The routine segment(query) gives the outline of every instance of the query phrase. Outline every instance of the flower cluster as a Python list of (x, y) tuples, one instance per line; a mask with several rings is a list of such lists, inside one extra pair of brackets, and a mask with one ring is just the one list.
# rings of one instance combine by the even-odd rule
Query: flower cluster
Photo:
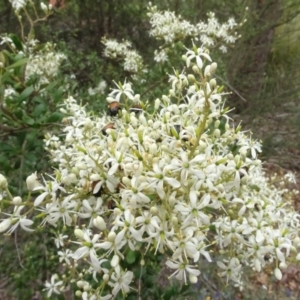
[(116, 40), (103, 38), (102, 41), (105, 47), (104, 52), (104, 56), (107, 57), (114, 59), (118, 59), (122, 61), (124, 68), (124, 70), (134, 74), (143, 69), (143, 64), (142, 57), (138, 54), (136, 50), (132, 50), (132, 44), (128, 41), (124, 40), (123, 42), (117, 42)]
[(62, 110), (66, 115), (63, 138), (48, 134), (46, 138), (46, 147), (56, 168), (55, 176), (38, 182), (36, 174), (32, 174), (26, 181), (30, 193), (40, 193), (33, 201), (10, 196), (6, 179), (0, 176), (0, 192), (6, 204), (11, 203), (11, 213), (6, 212), (0, 225), (0, 231), (11, 233), (19, 224), (26, 231), (33, 224), (26, 217), (36, 212), (41, 227), (48, 223), (58, 228), (74, 226), (76, 230), (67, 237), (72, 243), (66, 241), (67, 236), (59, 231), (55, 240), (59, 260), (69, 272), (62, 276), (55, 274), (46, 285), (49, 297), (54, 293), (60, 293), (71, 281), (77, 284), (76, 295), (85, 299), (113, 299), (120, 291), (124, 295), (130, 292), (134, 279), (134, 273), (124, 267), (125, 254), (129, 251), (142, 253), (142, 264), (147, 264), (148, 254), (166, 253), (166, 265), (173, 270), (172, 276), (183, 282), (197, 283), (203, 259), (218, 265), (218, 275), (242, 289), (243, 285), (242, 277), (244, 268), (248, 266), (259, 272), (267, 265), (271, 265), (278, 280), (282, 277), (281, 270), (285, 268), (290, 260), (300, 259), (299, 216), (284, 200), (284, 191), (270, 185), (263, 172), (262, 163), (257, 157), (261, 145), (242, 132), (240, 127), (233, 128), (224, 105), (222, 88), (218, 86), (214, 76), (217, 66), (205, 48), (194, 47), (183, 56), (186, 62), (186, 69), (180, 74), (177, 70), (170, 78), (170, 93), (155, 100), (153, 109), (145, 110), (148, 104), (135, 95), (130, 83), (120, 84), (108, 95), (109, 114), (98, 117), (90, 114), (71, 97), (65, 100), (65, 106)]
[[(19, 11), (23, 9), (26, 9), (26, 5), (29, 3), (31, 4), (34, 9), (36, 9), (35, 8), (32, 1), (24, 0), (9, 0), (10, 4), (11, 2), (12, 7), (16, 13), (18, 15), (19, 15)], [(47, 14), (49, 14), (53, 8), (51, 4), (46, 5), (45, 3), (41, 2), (40, 5), (42, 10)]]
[(31, 51), (28, 62), (26, 66), (25, 75), (25, 80), (27, 81), (33, 76), (39, 75), (39, 79), (36, 84), (37, 89), (42, 85), (51, 83), (51, 81), (57, 74), (61, 65), (62, 61), (66, 59), (66, 57), (64, 54), (54, 51), (54, 46), (48, 42), (42, 50), (37, 52)]
[(26, 6), (26, 5), (28, 1), (26, 0), (9, 0), (11, 3), (14, 10), (18, 11)]
[(148, 16), (150, 19), (151, 28), (150, 32), (150, 36), (152, 36), (159, 40), (163, 40), (164, 44), (160, 50), (155, 52), (155, 60), (158, 62), (162, 62), (167, 60), (167, 54), (165, 48), (181, 40), (185, 40), (187, 37), (192, 38), (196, 41), (200, 41), (204, 47), (218, 47), (222, 52), (226, 52), (228, 45), (233, 45), (240, 36), (234, 31), (240, 26), (232, 17), (226, 22), (222, 24), (219, 22), (214, 13), (208, 13), (208, 19), (206, 23), (202, 21), (195, 25), (185, 20), (180, 16), (176, 16), (175, 12), (167, 11), (160, 12), (156, 6), (149, 5), (148, 10)]

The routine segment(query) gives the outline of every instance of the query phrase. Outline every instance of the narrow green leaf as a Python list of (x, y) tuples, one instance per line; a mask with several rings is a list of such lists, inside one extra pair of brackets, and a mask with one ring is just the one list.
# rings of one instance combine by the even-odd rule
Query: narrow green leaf
[(22, 102), (23, 101), (31, 95), (34, 90), (33, 86), (30, 86), (28, 87), (24, 90), (22, 92), (19, 97), (18, 102)]
[(26, 64), (28, 62), (28, 58), (24, 58), (19, 60), (18, 61), (11, 65), (6, 68), (7, 69), (12, 69), (18, 67), (19, 67)]

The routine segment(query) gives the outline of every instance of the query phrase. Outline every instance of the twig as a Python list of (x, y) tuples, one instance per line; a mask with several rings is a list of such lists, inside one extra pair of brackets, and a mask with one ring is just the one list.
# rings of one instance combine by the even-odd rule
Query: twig
[(245, 102), (247, 102), (247, 100), (233, 87), (226, 81), (222, 78), (221, 77), (216, 75), (215, 73), (214, 76), (221, 80), (223, 82), (232, 90), (238, 95), (241, 99), (242, 100)]
[(141, 97), (145, 95), (146, 94), (155, 87), (162, 83), (163, 82), (167, 79), (167, 77), (163, 77), (162, 79), (156, 82), (152, 85), (145, 91), (141, 94)]
[(14, 233), (14, 240), (16, 248), (17, 253), (20, 266), (25, 270), (27, 269), (23, 266), (23, 265), (22, 263), (20, 254), (18, 246), (17, 235), (17, 228)]
[(138, 282), (138, 299), (141, 300), (142, 300), (141, 295), (141, 279), (142, 275), (143, 265), (141, 264), (140, 276)]
[(21, 159), (20, 166), (19, 171), (20, 169), (19, 176), (19, 181), (18, 194), (21, 195), (23, 180), (23, 174), (24, 158), (24, 154), (27, 142), (27, 140), (25, 139), (22, 146), (21, 151)]

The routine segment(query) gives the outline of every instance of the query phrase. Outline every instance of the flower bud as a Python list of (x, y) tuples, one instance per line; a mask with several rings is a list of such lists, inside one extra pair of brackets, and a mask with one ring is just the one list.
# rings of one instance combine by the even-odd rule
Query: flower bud
[(48, 10), (47, 4), (46, 6), (42, 1), (40, 5), (41, 7), (41, 9), (45, 12), (49, 11)]
[(176, 95), (175, 91), (172, 89), (170, 89), (169, 92), (170, 96), (175, 97)]
[(217, 68), (217, 64), (218, 63), (214, 62), (210, 65), (210, 73), (214, 73)]
[(84, 234), (82, 230), (78, 228), (77, 227), (74, 231), (75, 236), (79, 239), (83, 240), (84, 238)]
[(9, 228), (12, 223), (12, 221), (10, 218), (8, 219), (3, 220), (0, 224), (0, 232), (4, 232), (5, 231)]
[(221, 133), (219, 129), (215, 129), (214, 132), (214, 136), (217, 138), (219, 138), (221, 134)]
[(199, 281), (198, 280), (197, 276), (190, 274), (189, 275), (189, 281), (193, 284), (195, 284)]
[(283, 270), (287, 268), (288, 267), (286, 263), (284, 262), (280, 262), (279, 267), (282, 271)]
[(90, 176), (90, 180), (93, 181), (99, 181), (101, 178), (99, 174), (93, 174)]
[(137, 104), (141, 103), (140, 102), (140, 94), (136, 94), (133, 99), (133, 102)]
[(215, 86), (216, 88), (217, 83), (215, 79), (214, 78), (210, 80), (209, 83), (211, 89), (214, 90)]
[(261, 270), (261, 265), (260, 261), (256, 258), (254, 261), (254, 266), (257, 272), (260, 272)]
[(82, 297), (82, 292), (79, 290), (78, 289), (75, 293), (75, 296), (78, 297)]
[(279, 268), (275, 268), (274, 273), (274, 274), (276, 278), (276, 279), (281, 280), (282, 278), (282, 273)]
[(12, 201), (14, 205), (20, 205), (22, 202), (22, 198), (18, 196), (16, 197), (14, 197)]
[(150, 212), (155, 215), (159, 212), (158, 211), (157, 207), (153, 206), (150, 208)]
[(6, 178), (1, 174), (0, 175), (0, 189), (4, 189), (8, 187), (8, 183)]
[(93, 128), (93, 123), (90, 119), (86, 119), (84, 123), (84, 127), (85, 129), (89, 129)]
[(36, 173), (37, 172), (33, 173), (29, 176), (27, 177), (26, 182), (27, 187), (28, 191), (32, 191), (36, 188), (41, 186), (41, 185), (38, 180)]
[(196, 79), (194, 75), (192, 74), (188, 74), (188, 80), (192, 83), (196, 82)]
[(192, 71), (193, 69), (194, 73), (199, 74), (200, 72), (200, 68), (199, 70), (198, 66), (194, 65), (192, 68)]
[(140, 123), (145, 126), (147, 125), (147, 121), (144, 115), (142, 114), (140, 114), (139, 119)]
[(214, 126), (215, 128), (219, 128), (220, 124), (220, 120), (216, 120), (214, 124)]
[(210, 65), (209, 65), (205, 67), (204, 74), (205, 77), (210, 77), (211, 76), (210, 71)]
[(114, 242), (116, 237), (116, 233), (112, 231), (110, 232), (109, 233), (107, 237), (108, 241), (110, 242)]
[(173, 225), (177, 225), (178, 223), (178, 218), (174, 216), (173, 216), (171, 220)]
[(131, 181), (128, 177), (124, 177), (123, 176), (122, 181), (126, 186), (130, 186), (131, 185)]
[(109, 280), (109, 274), (104, 274), (103, 276), (103, 280), (104, 282), (108, 282)]
[(117, 267), (119, 264), (120, 259), (118, 255), (114, 255), (111, 261), (111, 263), (110, 263), (113, 268)]
[(157, 98), (155, 101), (155, 110), (158, 110), (160, 105), (160, 99)]
[(93, 220), (93, 225), (97, 228), (103, 231), (104, 230), (106, 229), (106, 224), (103, 218), (99, 216), (98, 216), (94, 219)]
[(171, 101), (169, 97), (165, 95), (163, 95), (162, 98), (162, 100), (168, 103), (172, 102)]

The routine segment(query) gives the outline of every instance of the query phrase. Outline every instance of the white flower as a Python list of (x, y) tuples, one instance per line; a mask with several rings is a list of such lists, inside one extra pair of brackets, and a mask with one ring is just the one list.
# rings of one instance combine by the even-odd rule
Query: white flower
[(126, 83), (126, 81), (123, 85), (121, 84), (117, 84), (115, 81), (115, 85), (117, 86), (117, 89), (113, 89), (109, 96), (115, 99), (115, 101), (119, 102), (121, 98), (122, 94), (131, 100), (133, 100), (134, 99), (133, 92), (132, 88), (130, 83)]
[(121, 269), (119, 265), (113, 269), (115, 270), (111, 276), (111, 280), (113, 281), (109, 281), (108, 284), (112, 287), (113, 287), (112, 293), (115, 297), (120, 290), (121, 290), (124, 296), (128, 293), (130, 289), (129, 285), (132, 281), (133, 277), (133, 272), (129, 271), (125, 272), (122, 270)]
[(17, 11), (26, 6), (26, 4), (27, 0), (10, 0), (10, 1), (12, 4), (13, 8)]
[(189, 67), (193, 59), (196, 59), (196, 63), (200, 70), (203, 66), (203, 61), (201, 57), (202, 57), (208, 60), (208, 61), (212, 61), (211, 60), (210, 56), (206, 53), (204, 49), (200, 48), (196, 48), (192, 50), (186, 49), (188, 50), (186, 55), (187, 57), (186, 61), (187, 67)]
[(223, 262), (217, 261), (217, 265), (220, 266), (218, 267), (224, 270), (219, 273), (219, 274), (221, 277), (226, 276), (228, 283), (229, 279), (230, 279), (236, 282), (238, 282), (241, 275), (241, 273), (242, 265), (241, 265), (239, 260), (235, 257), (232, 257), (229, 262), (227, 260), (223, 260)]
[(87, 230), (84, 231), (83, 239), (85, 239), (81, 242), (73, 242), (73, 243), (81, 245), (83, 247), (78, 248), (72, 255), (72, 259), (78, 260), (85, 257), (90, 256), (91, 261), (97, 260), (97, 256), (96, 251), (100, 246), (100, 243), (96, 243), (99, 241), (100, 236), (99, 234), (95, 234), (92, 238), (92, 240), (90, 236), (92, 234)]
[(64, 245), (64, 241), (67, 237), (68, 239), (68, 235), (64, 235), (59, 233), (55, 239), (54, 237), (55, 244), (57, 248), (63, 247)]
[(50, 282), (47, 281), (45, 284), (45, 287), (47, 287), (43, 290), (47, 290), (47, 297), (49, 298), (54, 293), (58, 295), (60, 294), (62, 289), (63, 281), (60, 281), (56, 282), (56, 281), (58, 278), (57, 274), (53, 275), (52, 274)]
[(169, 277), (175, 276), (178, 280), (183, 281), (187, 284), (187, 276), (191, 276), (189, 275), (196, 276), (196, 277), (200, 275), (200, 271), (196, 269), (195, 270), (195, 266), (189, 265), (183, 261), (183, 260), (180, 256), (178, 261), (174, 261), (168, 260), (166, 263), (167, 266), (172, 269), (176, 269), (176, 271)]
[(288, 173), (284, 175), (285, 180), (286, 179), (290, 182), (295, 184), (297, 183), (295, 174), (291, 172), (288, 172)]

